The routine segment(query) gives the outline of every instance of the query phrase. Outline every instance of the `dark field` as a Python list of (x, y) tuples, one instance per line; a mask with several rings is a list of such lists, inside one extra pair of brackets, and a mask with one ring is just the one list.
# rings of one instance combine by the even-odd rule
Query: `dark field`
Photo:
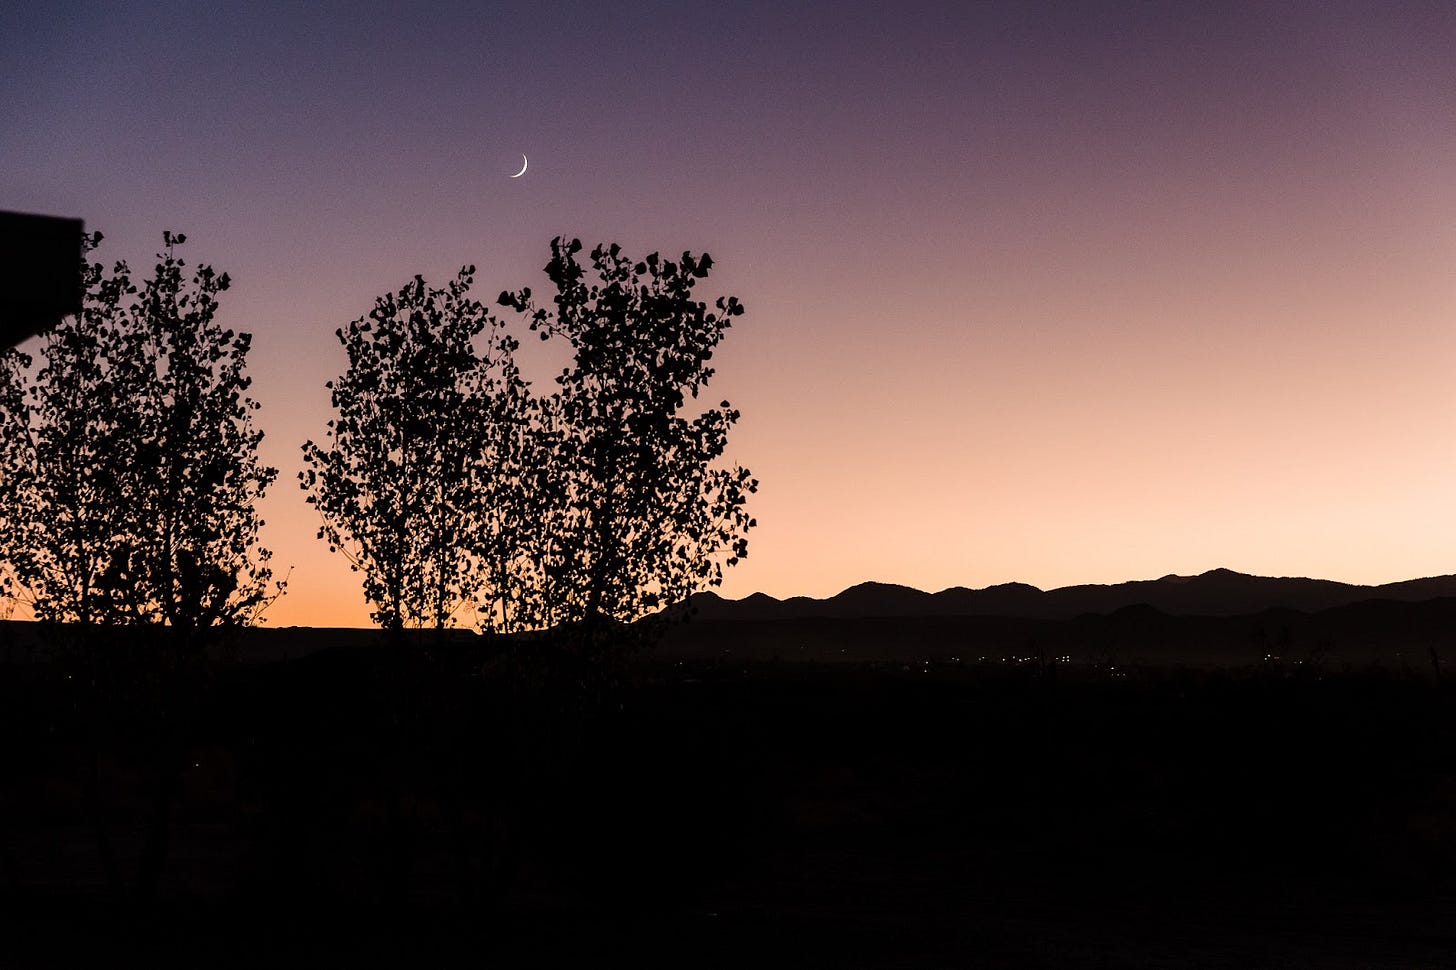
[[(139, 682), (94, 698), (49, 664), (4, 667), (3, 891), (9, 928), (0, 941), (0, 965), (65, 964), (85, 956), (244, 966), (280, 962), (542, 965), (626, 960), (687, 966), (1199, 966), (1426, 967), (1456, 964), (1456, 692), (1427, 673), (1282, 667), (1218, 670), (772, 664), (638, 663), (600, 706), (520, 672), (465, 676), (476, 660), (405, 666), (381, 650), (330, 649), (290, 662), (223, 665), (164, 721), (136, 714), (128, 699), (161, 697)], [(100, 861), (94, 805), (100, 804), (122, 882), (131, 888), (152, 810), (156, 759), (169, 734), (157, 724), (189, 725), (166, 862), (152, 900), (115, 897)]]

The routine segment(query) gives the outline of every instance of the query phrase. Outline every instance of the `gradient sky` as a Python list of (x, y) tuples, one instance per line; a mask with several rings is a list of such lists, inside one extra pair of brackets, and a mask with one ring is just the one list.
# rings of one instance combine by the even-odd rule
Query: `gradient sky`
[(108, 237), (97, 257), (148, 267), (165, 228), (188, 233), (185, 255), (231, 273), (225, 322), (256, 334), (251, 362), (268, 460), (283, 473), (265, 507), (265, 541), (295, 573), (269, 624), (367, 624), (356, 577), (313, 538), (316, 522), (295, 485), (302, 440), (320, 435), (329, 410), (324, 383), (346, 363), (332, 331), (417, 272), (438, 282), (474, 262), (482, 295), (542, 283), (550, 237), (621, 242), (630, 252), (708, 250), (719, 265), (709, 283), (747, 304), (719, 357), (719, 390), (745, 412), (732, 452), (762, 479), (749, 560), (728, 574), (724, 594), (826, 595), (867, 578), (933, 589), (1019, 580), (1046, 587), (1229, 568), (1374, 583), (1456, 570), (1456, 8), (1449, 3), (985, 4), (860, 3), (278, 4), (14, 3), (0, 2), (0, 207), (81, 217)]

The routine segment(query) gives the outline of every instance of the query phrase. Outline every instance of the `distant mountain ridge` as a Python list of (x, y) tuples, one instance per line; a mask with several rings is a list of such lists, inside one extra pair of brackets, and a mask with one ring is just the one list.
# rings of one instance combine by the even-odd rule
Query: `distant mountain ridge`
[[(693, 622), (669, 625), (651, 656), (663, 661), (789, 661), (911, 664), (1040, 663), (1053, 657), (1072, 664), (1241, 667), (1269, 664), (1435, 670), (1456, 669), (1456, 574), (1371, 586), (1313, 579), (1261, 577), (1220, 569), (1204, 573), (1106, 585), (1080, 585), (1047, 590), (1013, 582), (976, 590), (958, 587), (932, 593), (892, 584), (863, 583), (826, 599), (797, 597), (781, 600), (761, 593), (733, 601), (708, 593), (696, 595)], [(225, 655), (249, 664), (338, 655), (386, 643), (380, 630), (293, 627), (244, 629), (228, 646)], [(42, 662), (50, 651), (36, 623), (0, 619), (0, 664)], [(472, 631), (456, 630), (449, 637), (463, 644), (484, 643)]]
[(817, 618), (855, 619), (860, 618), (982, 616), (1064, 620), (1087, 614), (1109, 614), (1129, 607), (1146, 606), (1173, 616), (1236, 616), (1278, 609), (1315, 612), (1372, 600), (1418, 602), (1456, 595), (1456, 575), (1445, 575), (1372, 586), (1298, 577), (1262, 577), (1220, 568), (1192, 576), (1167, 575), (1160, 578), (1105, 585), (1086, 584), (1043, 590), (1025, 583), (1008, 583), (977, 589), (954, 587), (933, 593), (899, 585), (870, 582), (858, 584), (824, 600), (801, 596), (781, 600), (760, 592), (736, 601), (708, 592), (697, 594), (690, 600), (698, 618), (709, 620), (787, 620)]

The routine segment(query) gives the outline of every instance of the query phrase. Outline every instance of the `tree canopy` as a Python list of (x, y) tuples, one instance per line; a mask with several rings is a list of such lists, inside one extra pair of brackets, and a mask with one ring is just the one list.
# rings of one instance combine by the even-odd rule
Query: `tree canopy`
[(466, 267), (445, 289), (434, 289), (418, 276), (398, 291), (379, 297), (372, 313), (336, 331), (349, 359), (344, 375), (329, 384), (336, 413), (322, 445), (307, 441), (301, 484), (322, 516), (319, 536), (360, 570), (376, 622), (387, 628), (452, 626), (468, 607), (485, 631), (604, 626), (638, 619), (722, 582), (723, 570), (747, 554), (747, 497), (758, 485), (745, 468), (723, 462), (730, 430), (740, 416), (726, 401), (707, 407), (698, 403), (715, 372), (708, 361), (742, 306), (735, 297), (719, 297), (711, 308), (693, 295), (713, 264), (709, 255), (632, 260), (616, 245), (596, 247), (589, 268), (579, 263), (580, 241), (557, 238), (545, 271), (554, 289), (553, 308), (537, 307), (529, 289), (502, 292), (498, 300), (544, 340), (563, 340), (572, 356), (549, 395), (534, 392), (517, 365), (518, 338), (469, 293), (475, 267)]
[[(203, 264), (190, 273), (176, 251), (186, 237), (167, 232), (152, 275), (137, 283), (127, 262), (84, 264), (86, 291), (81, 314), (62, 321), (43, 343), (40, 368), (31, 382), (17, 354), (0, 367), (0, 411), (7, 425), (2, 449), (5, 507), (15, 539), (5, 552), (14, 594), (28, 601), (37, 619), (87, 624), (167, 625), (182, 630), (251, 623), (283, 587), (271, 583), (270, 552), (259, 545), (257, 502), (277, 475), (256, 457), (263, 432), (255, 427), (246, 366), (251, 337), (217, 324), (218, 298), (231, 285), (228, 275)], [(98, 232), (87, 238), (87, 254), (102, 240)]]
[(528, 315), (531, 330), (570, 342), (574, 363), (556, 377), (555, 406), (543, 431), (551, 445), (547, 489), (539, 505), (546, 525), (539, 549), (553, 623), (596, 623), (600, 617), (625, 622), (684, 601), (694, 592), (721, 584), (723, 571), (747, 554), (746, 532), (756, 523), (746, 512), (746, 500), (758, 485), (745, 468), (721, 463), (730, 430), (741, 415), (726, 401), (707, 407), (695, 406), (716, 372), (708, 362), (743, 305), (734, 297), (718, 297), (712, 307), (694, 298), (694, 287), (713, 267), (711, 256), (685, 253), (676, 262), (653, 253), (639, 261), (627, 257), (617, 244), (596, 246), (587, 267), (580, 263), (581, 241), (556, 238), (545, 271), (554, 288), (554, 310), (537, 306), (529, 289), (501, 294), (501, 303)]
[(375, 621), (387, 629), (456, 626), (461, 613), (500, 596), (515, 558), (502, 512), (515, 510), (511, 424), (528, 398), (512, 357), (515, 345), (481, 303), (470, 296), (473, 267), (465, 267), (444, 289), (431, 288), (419, 275), (396, 292), (379, 297), (371, 313), (335, 331), (349, 358), (346, 372), (328, 385), (335, 412), (322, 445), (306, 441), (300, 482), (322, 517), (318, 535), (360, 572)]

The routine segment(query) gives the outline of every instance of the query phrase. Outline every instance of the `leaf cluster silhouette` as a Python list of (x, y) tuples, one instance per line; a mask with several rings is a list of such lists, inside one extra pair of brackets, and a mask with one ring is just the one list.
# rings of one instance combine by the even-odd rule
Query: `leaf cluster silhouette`
[[(126, 262), (83, 264), (85, 297), (81, 314), (64, 320), (45, 338), (40, 369), (29, 379), (30, 359), (12, 350), (0, 363), (0, 417), (6, 422), (0, 459), (6, 594), (28, 603), (36, 619), (85, 626), (168, 626), (180, 634), (250, 623), (283, 588), (271, 582), (270, 553), (257, 542), (262, 521), (255, 506), (278, 473), (257, 458), (262, 433), (251, 421), (259, 405), (250, 396), (246, 362), (252, 339), (216, 323), (220, 295), (230, 287), (230, 277), (203, 264), (190, 271), (176, 252), (186, 237), (166, 231), (153, 273), (139, 282)], [(100, 232), (86, 237), (87, 256), (101, 242)]]
[[(132, 885), (140, 900), (153, 896), (169, 849), (173, 806), (179, 795), (187, 748), (203, 699), (219, 630), (251, 625), (284, 588), (271, 580), (270, 552), (258, 542), (263, 523), (256, 505), (278, 474), (257, 457), (263, 431), (255, 427), (246, 364), (252, 338), (218, 324), (219, 299), (232, 281), (206, 264), (190, 269), (176, 253), (185, 236), (165, 231), (153, 272), (139, 280), (125, 261), (106, 268), (89, 260), (102, 235), (86, 236), (83, 258), (84, 298), (80, 314), (64, 320), (45, 338), (33, 377), (30, 358), (12, 350), (0, 358), (0, 577), (7, 605), (22, 601), (51, 634), (65, 675), (65, 705), (82, 723), (89, 769), (83, 787), (106, 882), (120, 900)], [(128, 739), (151, 794), (142, 844), (131, 880), (111, 834), (114, 820), (103, 769)]]
[(746, 469), (722, 462), (730, 430), (741, 415), (727, 403), (701, 408), (696, 402), (713, 377), (712, 354), (743, 305), (734, 297), (719, 297), (711, 307), (693, 296), (713, 264), (709, 255), (631, 260), (617, 244), (597, 246), (583, 266), (580, 241), (557, 237), (545, 272), (554, 289), (551, 308), (539, 306), (529, 288), (500, 293), (499, 305), (515, 312), (541, 340), (564, 340), (573, 355), (549, 394), (538, 393), (523, 378), (515, 356), (521, 345), (506, 323), (469, 294), (475, 267), (466, 267), (445, 289), (432, 288), (418, 275), (397, 292), (379, 297), (372, 313), (336, 331), (350, 362), (345, 373), (329, 384), (336, 413), (322, 444), (306, 442), (300, 483), (322, 516), (319, 535), (361, 572), (375, 621), (387, 629), (447, 628), (470, 609), (484, 631), (574, 630), (589, 642), (722, 581), (723, 571), (747, 554), (747, 498), (758, 486)]

